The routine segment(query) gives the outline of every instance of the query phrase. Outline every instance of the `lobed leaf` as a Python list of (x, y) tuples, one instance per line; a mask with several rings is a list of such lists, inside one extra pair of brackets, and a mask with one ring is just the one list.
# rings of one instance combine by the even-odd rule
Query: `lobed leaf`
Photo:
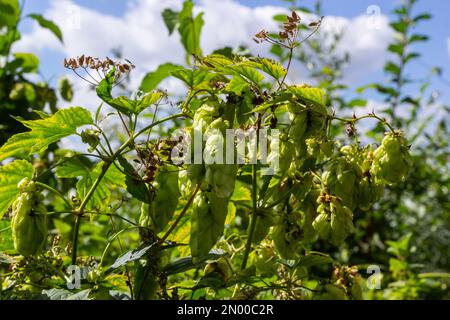
[(15, 200), (19, 194), (19, 190), (17, 186), (20, 181), (25, 177), (32, 178), (33, 170), (32, 164), (25, 160), (16, 160), (0, 168), (0, 219)]
[(24, 125), (32, 131), (20, 133), (13, 136), (0, 148), (0, 161), (24, 152), (30, 155), (45, 151), (51, 143), (57, 142), (62, 138), (75, 134), (78, 127), (85, 125), (92, 124), (93, 122), (90, 112), (82, 107), (73, 107), (57, 111), (54, 115), (44, 119), (32, 120), (18, 120)]

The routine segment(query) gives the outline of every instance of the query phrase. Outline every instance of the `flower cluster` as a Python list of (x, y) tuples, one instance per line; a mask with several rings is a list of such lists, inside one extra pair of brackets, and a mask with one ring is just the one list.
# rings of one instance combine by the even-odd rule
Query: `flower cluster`
[[(75, 58), (64, 58), (64, 67), (70, 69), (78, 76), (89, 83), (93, 85), (97, 85), (101, 80), (105, 78), (110, 71), (115, 70), (115, 82), (118, 83), (122, 81), (135, 67), (135, 65), (125, 58), (126, 63), (114, 61), (107, 57), (103, 60), (95, 57), (82, 55)], [(76, 70), (83, 69), (87, 77), (83, 76)], [(91, 73), (90, 74), (89, 70), (96, 71)]]
[(283, 24), (282, 30), (275, 37), (271, 36), (269, 32), (265, 30), (262, 30), (256, 34), (253, 40), (257, 43), (261, 43), (266, 41), (272, 44), (287, 48), (293, 48), (297, 46), (302, 42), (308, 39), (319, 29), (323, 19), (323, 16), (317, 21), (312, 22), (307, 25), (307, 27), (315, 29), (312, 32), (299, 42), (297, 42), (298, 35), (300, 28), (301, 19), (296, 12), (292, 12), (291, 16), (286, 16), (286, 20)]

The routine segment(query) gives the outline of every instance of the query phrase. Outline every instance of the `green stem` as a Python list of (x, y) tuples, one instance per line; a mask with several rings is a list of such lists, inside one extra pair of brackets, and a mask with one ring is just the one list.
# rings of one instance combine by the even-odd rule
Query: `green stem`
[[(257, 162), (252, 167), (252, 210), (250, 230), (249, 233), (245, 249), (241, 270), (244, 270), (246, 267), (249, 255), (251, 250), (254, 232), (255, 232), (257, 219), (258, 218), (257, 213), (258, 190), (257, 189)], [(256, 155), (258, 154), (259, 138), (259, 131), (261, 122), (261, 118), (259, 116), (257, 121), (256, 140)]]
[(126, 124), (121, 113), (122, 112), (118, 112), (118, 114), (123, 126), (124, 126), (125, 129), (128, 134), (128, 136), (131, 136), (131, 133)]
[(257, 165), (255, 164), (253, 165), (253, 169), (252, 196), (253, 204), (250, 229), (245, 249), (244, 256), (241, 268), (243, 271), (246, 267), (251, 248), (253, 237), (256, 228), (257, 214), (257, 177), (256, 179), (257, 171)]
[(1, 233), (10, 229), (11, 229), (11, 226), (9, 226), (3, 229), (0, 229), (0, 233)]
[(160, 124), (173, 119), (181, 117), (186, 117), (189, 115), (182, 113), (180, 114), (178, 114), (172, 115), (157, 121), (145, 127), (139, 131), (135, 134), (134, 134), (132, 138), (134, 139), (146, 131)]
[(388, 127), (393, 133), (395, 130), (386, 120), (374, 114), (370, 114), (368, 115), (363, 116), (356, 118), (349, 118), (349, 119), (337, 117), (332, 115), (328, 115), (329, 118), (332, 119), (344, 122), (350, 123), (354, 123), (361, 120), (369, 118), (373, 118), (377, 120), (381, 123)]
[(100, 260), (99, 265), (101, 268), (103, 265), (104, 259), (106, 255), (106, 254), (114, 240), (122, 233), (131, 229), (140, 228), (139, 226), (133, 226), (125, 229), (123, 229), (114, 234), (109, 240), (103, 252)]
[(62, 199), (70, 209), (72, 206), (70, 202), (57, 190), (43, 183), (36, 181), (38, 182), (35, 182), (37, 185), (50, 191)]
[(73, 242), (72, 257), (72, 265), (76, 265), (77, 255), (78, 244), (79, 232), (81, 220), (81, 216), (79, 215), (75, 215), (74, 226), (72, 244)]

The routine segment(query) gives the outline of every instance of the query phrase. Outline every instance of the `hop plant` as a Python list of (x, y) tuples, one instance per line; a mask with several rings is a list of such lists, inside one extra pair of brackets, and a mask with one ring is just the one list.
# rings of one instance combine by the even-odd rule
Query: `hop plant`
[(25, 178), (19, 182), (18, 187), (21, 192), (17, 199), (14, 202), (12, 206), (12, 219), (11, 223), (12, 229), (12, 234), (15, 250), (25, 256), (35, 255), (41, 252), (47, 240), (47, 219), (46, 215), (47, 211), (45, 205), (42, 203), (43, 197), (37, 190), (35, 183), (27, 178)]
[(409, 150), (408, 144), (402, 132), (398, 131), (387, 133), (384, 138), (380, 147), (377, 148), (374, 153), (374, 159), (370, 171), (373, 176), (382, 181), (389, 183), (395, 183), (405, 178), (409, 171), (412, 165), (412, 159)]

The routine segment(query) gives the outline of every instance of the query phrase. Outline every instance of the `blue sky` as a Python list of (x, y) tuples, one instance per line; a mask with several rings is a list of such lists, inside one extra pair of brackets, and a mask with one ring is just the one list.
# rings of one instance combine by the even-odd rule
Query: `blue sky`
[[(434, 87), (441, 92), (449, 91), (450, 87), (450, 56), (449, 47), (450, 31), (448, 17), (450, 10), (450, 1), (434, 0), (420, 0), (416, 11), (429, 11), (433, 16), (433, 20), (423, 23), (419, 31), (431, 35), (431, 41), (425, 44), (419, 44), (416, 48), (423, 55), (421, 59), (411, 65), (408, 73), (414, 77), (423, 77), (430, 66), (439, 66), (444, 69), (443, 78), (435, 80)], [(66, 43), (66, 49), (58, 47), (40, 33), (35, 33), (37, 28), (31, 21), (27, 21), (22, 24), (22, 31), (29, 35), (23, 46), (19, 45), (19, 49), (35, 51), (41, 59), (43, 76), (50, 78), (54, 81), (65, 72), (60, 62), (69, 53), (74, 53), (78, 51), (73, 43)], [(377, 5), (380, 9), (382, 14), (390, 18), (390, 13), (398, 1), (378, 0), (323, 0), (323, 10), (325, 15), (343, 17), (351, 21), (357, 17), (367, 15), (367, 8), (371, 5)], [(130, 1), (92, 0), (71, 0), (83, 9), (92, 9), (108, 21), (108, 17), (122, 19), (130, 10)], [(37, 12), (51, 15), (57, 13), (56, 7), (63, 7), (54, 3), (70, 2), (67, 0), (41, 0), (33, 1), (27, 0), (25, 8), (26, 12)], [(233, 0), (243, 8), (248, 6), (254, 10), (264, 6), (286, 7), (287, 3), (280, 0)], [(376, 69), (359, 76), (357, 85), (362, 85), (375, 81), (383, 81), (383, 75), (379, 64), (374, 67)], [(91, 22), (93, 29), (91, 33), (85, 31), (84, 36), (98, 37), (99, 42), (103, 41), (107, 44), (112, 43), (120, 43), (120, 39), (110, 42), (106, 38), (112, 38), (117, 37), (114, 30), (103, 31), (104, 35), (96, 34), (97, 26)], [(213, 9), (214, 5), (219, 5), (220, 0), (196, 1), (205, 8), (205, 16), (217, 14), (213, 17), (220, 17)], [(147, 69), (158, 63), (158, 59), (165, 59), (154, 52), (152, 63), (146, 65), (142, 72), (151, 71)], [(373, 39), (384, 39), (377, 45), (378, 55), (382, 53), (387, 44), (384, 37), (377, 37)], [(166, 2), (176, 6), (178, 1), (181, 5), (182, 0), (160, 0), (162, 8)], [(84, 46), (89, 50), (90, 44), (83, 44), (84, 37), (79, 36), (79, 48)], [(442, 99), (445, 103), (450, 103), (450, 94), (443, 94)], [(316, 1), (310, 0), (303, 0), (301, 5), (310, 6)], [(356, 57), (364, 63), (354, 66), (355, 69), (366, 67), (368, 63)], [(224, 12), (223, 19), (229, 19), (234, 14)], [(154, 13), (148, 19), (159, 19), (159, 13)], [(367, 54), (368, 50), (360, 52), (356, 50), (353, 55)], [(75, 38), (66, 31), (65, 33), (66, 39)], [(212, 37), (205, 36), (207, 45), (211, 42)], [(168, 45), (167, 50), (175, 50), (175, 45)], [(89, 39), (94, 52), (96, 47), (92, 43), (95, 39)], [(351, 52), (355, 50), (351, 45), (346, 49)], [(123, 41), (126, 45), (128, 39), (125, 33)], [(164, 35), (159, 41), (165, 41), (168, 36)], [(135, 44), (141, 50), (141, 44)], [(157, 0), (146, 0), (150, 3)], [(146, 55), (141, 53), (142, 60)], [(141, 3), (145, 0), (136, 0)], [(351, 33), (359, 30), (350, 30)], [(160, 63), (168, 62), (161, 60)], [(42, 40), (38, 36), (43, 36)]]

